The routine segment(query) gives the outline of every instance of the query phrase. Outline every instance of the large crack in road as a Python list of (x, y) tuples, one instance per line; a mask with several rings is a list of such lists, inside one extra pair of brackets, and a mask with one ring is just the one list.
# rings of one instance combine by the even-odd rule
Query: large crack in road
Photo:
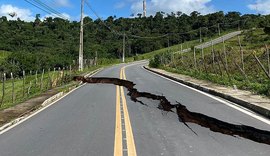
[(139, 92), (135, 87), (134, 89), (135, 84), (133, 82), (116, 78), (96, 77), (86, 78), (82, 76), (75, 76), (74, 79), (76, 81), (81, 81), (85, 83), (91, 83), (95, 84), (99, 83), (110, 84), (118, 85), (127, 88), (129, 95), (132, 101), (142, 103), (140, 104), (147, 105), (137, 99), (139, 98), (146, 98), (159, 101), (158, 108), (162, 110), (167, 111), (173, 112), (172, 109), (176, 109), (176, 114), (178, 115), (179, 121), (183, 123), (191, 130), (196, 134), (186, 123), (194, 123), (206, 128), (208, 128), (212, 131), (232, 136), (239, 136), (256, 142), (270, 145), (270, 132), (268, 131), (258, 129), (250, 126), (242, 125), (237, 125), (225, 122), (203, 114), (189, 111), (186, 107), (180, 103), (174, 104), (170, 103), (165, 96), (156, 95), (151, 93), (143, 92)]

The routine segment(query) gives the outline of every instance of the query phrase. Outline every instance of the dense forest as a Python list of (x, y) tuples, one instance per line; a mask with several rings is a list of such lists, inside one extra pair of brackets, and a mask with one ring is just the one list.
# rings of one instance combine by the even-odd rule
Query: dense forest
[[(99, 58), (104, 58), (117, 59), (121, 57), (124, 33), (126, 37), (126, 56), (132, 56), (148, 52), (187, 41), (200, 38), (200, 30), (202, 37), (211, 36), (219, 31), (223, 32), (231, 30), (257, 28), (263, 28), (270, 25), (270, 15), (254, 15), (252, 14), (242, 15), (238, 12), (218, 12), (206, 15), (202, 15), (198, 12), (194, 11), (189, 15), (179, 12), (167, 14), (163, 12), (158, 12), (153, 16), (143, 17), (139, 14), (133, 18), (119, 18), (111, 16), (104, 20), (98, 19), (94, 20), (89, 17), (84, 17), (84, 58), (93, 58), (96, 51)], [(9, 20), (4, 16), (0, 18), (0, 51), (9, 53), (7, 57), (1, 57), (0, 64), (0, 72), (16, 72), (24, 70), (38, 70), (66, 66), (71, 64), (78, 58), (79, 44), (80, 21), (70, 21), (59, 18), (55, 18), (49, 17), (42, 21), (37, 13), (35, 21), (30, 22), (26, 22), (19, 19), (15, 20)]]

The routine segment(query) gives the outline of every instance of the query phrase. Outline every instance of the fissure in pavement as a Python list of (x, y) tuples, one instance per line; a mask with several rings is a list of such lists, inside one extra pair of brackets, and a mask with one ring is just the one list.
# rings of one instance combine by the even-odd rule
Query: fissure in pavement
[(194, 123), (206, 128), (208, 128), (212, 131), (232, 136), (238, 136), (255, 141), (255, 142), (262, 143), (270, 145), (270, 132), (268, 131), (258, 129), (250, 126), (242, 125), (237, 125), (225, 122), (203, 114), (189, 111), (186, 107), (180, 103), (174, 104), (170, 103), (165, 96), (156, 95), (151, 93), (143, 92), (139, 92), (135, 87), (134, 89), (135, 84), (133, 82), (116, 78), (99, 77), (95, 77), (87, 78), (80, 76), (75, 76), (74, 79), (76, 81), (81, 81), (85, 83), (97, 83), (112, 84), (122, 86), (128, 89), (128, 94), (132, 101), (142, 103), (140, 104), (147, 105), (137, 99), (140, 98), (146, 98), (159, 101), (158, 108), (162, 110), (167, 111), (173, 112), (172, 109), (176, 109), (177, 114), (180, 122), (184, 123), (189, 129), (196, 134), (186, 123)]

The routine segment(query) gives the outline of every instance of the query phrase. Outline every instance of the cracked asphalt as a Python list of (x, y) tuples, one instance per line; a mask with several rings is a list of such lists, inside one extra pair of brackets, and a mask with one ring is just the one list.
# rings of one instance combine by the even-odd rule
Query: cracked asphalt
[[(118, 93), (115, 85), (109, 84), (86, 84), (43, 111), (8, 131), (0, 135), (0, 156), (62, 156), (96, 156), (100, 156), (115, 155), (115, 151), (117, 104)], [(127, 90), (124, 88), (125, 94), (120, 94), (121, 100), (119, 100), (124, 119), (123, 129), (129, 130), (127, 124), (131, 125), (132, 133), (134, 140), (134, 145), (136, 152), (128, 155), (137, 155), (146, 156), (150, 155), (187, 156), (207, 155), (211, 156), (222, 155), (244, 156), (251, 155), (269, 155), (270, 151), (269, 145), (259, 143), (236, 136), (235, 137), (214, 132), (208, 129), (193, 123), (187, 123), (192, 130), (179, 121), (176, 113), (163, 111), (157, 108), (158, 104), (155, 100), (143, 98), (137, 98), (148, 106), (133, 102), (127, 95)], [(229, 123), (241, 125), (242, 124), (254, 127), (263, 130), (270, 131), (270, 125), (263, 122), (230, 107), (210, 97), (155, 75), (140, 67), (146, 63), (139, 63), (125, 67), (124, 78), (136, 84), (136, 88), (141, 92), (148, 92), (153, 94), (165, 96), (170, 102), (175, 103), (177, 101), (186, 106), (190, 111), (200, 113)], [(120, 72), (125, 65), (123, 64), (106, 69), (94, 76), (99, 77), (110, 77), (119, 78)], [(123, 149), (130, 146), (125, 141), (124, 136), (127, 140), (131, 135), (126, 135), (126, 131), (122, 131)], [(127, 156), (129, 147), (120, 153)], [(126, 101), (127, 110), (122, 110), (125, 106)], [(126, 121), (127, 115), (129, 120)]]

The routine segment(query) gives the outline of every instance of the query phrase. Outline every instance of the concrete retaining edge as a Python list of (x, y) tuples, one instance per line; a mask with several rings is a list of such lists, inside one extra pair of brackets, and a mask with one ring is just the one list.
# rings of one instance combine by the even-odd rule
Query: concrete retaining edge
[[(69, 93), (73, 91), (73, 89), (74, 89), (82, 85), (84, 83), (80, 83), (79, 86), (71, 87), (70, 87), (68, 92), (67, 93), (61, 92), (60, 92), (45, 100), (38, 108), (34, 109), (31, 111), (26, 113), (22, 116), (11, 121), (0, 127), (0, 132), (1, 132), (13, 125), (14, 125), (27, 117), (33, 113), (47, 106), (60, 98)], [(100, 68), (100, 69), (95, 70), (85, 75), (84, 77), (90, 77), (94, 75), (103, 69), (104, 68)]]
[(196, 84), (179, 79), (162, 73), (155, 71), (149, 68), (144, 66), (145, 69), (157, 74), (173, 80), (181, 83), (191, 87), (207, 93), (217, 96), (232, 102), (240, 105), (257, 113), (265, 117), (270, 119), (270, 110), (258, 106), (248, 102), (241, 99), (236, 98), (226, 94), (207, 88), (201, 86)]

